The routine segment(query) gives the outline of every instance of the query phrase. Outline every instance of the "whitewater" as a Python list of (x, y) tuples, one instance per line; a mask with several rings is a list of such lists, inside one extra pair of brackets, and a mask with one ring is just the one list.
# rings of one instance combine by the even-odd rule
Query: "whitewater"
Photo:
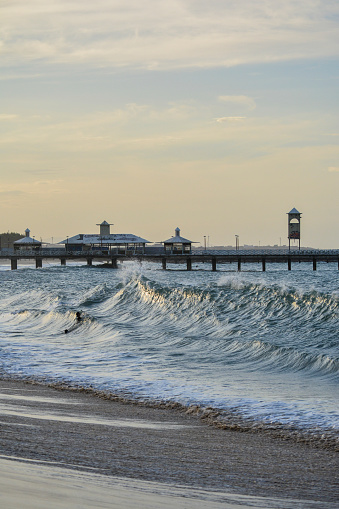
[[(62, 267), (51, 262), (39, 270), (26, 265), (19, 265), (19, 270), (11, 271), (7, 265), (0, 265), (0, 377), (18, 380), (28, 380), (98, 391), (127, 400), (154, 405), (178, 405), (192, 413), (210, 418), (217, 426), (240, 429), (268, 430), (300, 439), (308, 439), (333, 447), (338, 446), (339, 414), (339, 376), (338, 294), (339, 272), (334, 264), (319, 263), (316, 273), (308, 264), (294, 264), (292, 272), (279, 264), (271, 264), (263, 274), (258, 264), (247, 264), (239, 274), (232, 264), (223, 265), (218, 272), (212, 272), (206, 264), (195, 264), (192, 271), (183, 270), (183, 265), (169, 265), (170, 270), (163, 270), (155, 263), (125, 262), (116, 270), (75, 263)], [(76, 322), (77, 310), (82, 314), (81, 323)]]

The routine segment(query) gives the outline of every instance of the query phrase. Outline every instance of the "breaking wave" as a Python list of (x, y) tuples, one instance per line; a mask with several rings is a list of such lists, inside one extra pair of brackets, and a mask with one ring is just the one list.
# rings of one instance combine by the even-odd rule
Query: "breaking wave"
[[(5, 288), (0, 297), (0, 369), (3, 375), (87, 387), (144, 401), (175, 402), (187, 408), (217, 408), (219, 426), (232, 416), (233, 424), (237, 419), (250, 420), (257, 425), (294, 427), (312, 434), (326, 433), (334, 436), (339, 427), (339, 416), (337, 408), (337, 383), (339, 379), (338, 322), (339, 303), (336, 283), (328, 279), (320, 285), (312, 280), (309, 274), (299, 273), (300, 280), (291, 281), (286, 276), (246, 274), (239, 276), (204, 273), (167, 273), (133, 267), (118, 271), (105, 271), (76, 267), (64, 269), (58, 267), (39, 271), (22, 271), (23, 275), (2, 272)], [(81, 310), (82, 322), (77, 322), (75, 312)]]

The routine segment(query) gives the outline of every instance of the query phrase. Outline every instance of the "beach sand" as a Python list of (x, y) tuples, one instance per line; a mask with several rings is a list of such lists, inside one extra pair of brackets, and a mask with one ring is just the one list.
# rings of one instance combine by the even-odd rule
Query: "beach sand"
[(195, 417), (175, 410), (153, 408), (102, 399), (90, 393), (55, 389), (41, 385), (3, 380), (0, 384), (0, 501), (3, 508), (99, 508), (103, 507), (136, 508), (170, 507), (183, 508), (223, 507), (227, 509), (245, 507), (278, 508), (339, 508), (338, 452), (274, 437), (268, 432), (251, 433), (217, 429), (202, 422)]

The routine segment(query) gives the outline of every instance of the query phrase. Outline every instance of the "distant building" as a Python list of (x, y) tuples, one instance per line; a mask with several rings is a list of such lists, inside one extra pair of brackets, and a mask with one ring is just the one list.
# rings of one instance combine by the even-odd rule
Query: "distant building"
[(103, 254), (118, 254), (139, 253), (143, 254), (145, 251), (145, 245), (151, 242), (147, 240), (132, 234), (110, 234), (110, 228), (111, 224), (105, 221), (97, 225), (100, 226), (100, 234), (79, 234), (63, 240), (58, 244), (64, 244), (67, 251), (72, 252), (89, 252), (98, 251)]
[(39, 250), (41, 247), (41, 242), (36, 240), (35, 239), (30, 237), (30, 230), (27, 228), (25, 231), (25, 237), (22, 238), (14, 242), (14, 250), (17, 251)]
[(165, 253), (170, 254), (190, 254), (193, 241), (187, 239), (180, 236), (180, 229), (177, 227), (175, 230), (175, 236), (163, 242), (164, 244)]

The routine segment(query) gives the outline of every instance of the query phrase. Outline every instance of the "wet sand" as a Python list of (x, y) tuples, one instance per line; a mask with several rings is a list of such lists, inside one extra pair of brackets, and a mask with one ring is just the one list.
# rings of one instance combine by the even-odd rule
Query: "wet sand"
[[(53, 389), (45, 386), (0, 380), (0, 442), (1, 446), (0, 471), (1, 500), (6, 501), (4, 507), (53, 507), (57, 508), (82, 507), (185, 507), (190, 508), (199, 507), (267, 507), (296, 508), (317, 507), (330, 508), (339, 507), (338, 452), (272, 437), (269, 433), (248, 433), (219, 429), (205, 424), (195, 417), (175, 410), (152, 408), (101, 399), (92, 394)], [(84, 504), (76, 505), (80, 497), (84, 498)]]

